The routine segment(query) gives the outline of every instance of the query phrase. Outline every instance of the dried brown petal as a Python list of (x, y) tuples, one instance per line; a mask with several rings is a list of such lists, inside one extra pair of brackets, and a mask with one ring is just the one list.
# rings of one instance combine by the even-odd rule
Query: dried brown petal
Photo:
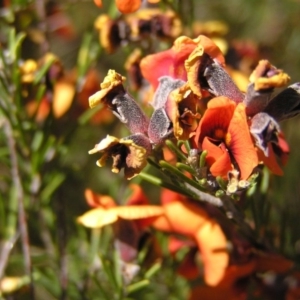
[(130, 40), (139, 40), (144, 37), (151, 35), (154, 35), (160, 38), (175, 38), (179, 36), (182, 31), (182, 25), (180, 19), (176, 13), (170, 10), (164, 12), (159, 9), (141, 9), (135, 13), (127, 16), (124, 19), (130, 28)]
[(129, 56), (126, 61), (125, 64), (125, 69), (127, 72), (129, 78), (129, 82), (133, 91), (137, 91), (142, 85), (143, 79), (142, 73), (141, 75), (140, 62), (142, 57), (142, 53), (140, 49), (135, 49)]
[(199, 76), (203, 77), (203, 72), (206, 66), (208, 61), (217, 60), (223, 66), (225, 66), (224, 58), (221, 51), (212, 40), (202, 35), (200, 35), (197, 39), (193, 40), (197, 43), (196, 47), (185, 62), (185, 67), (187, 74), (188, 81), (193, 92), (198, 96), (202, 96), (201, 89), (206, 87), (202, 86), (201, 78)]
[(116, 95), (123, 94), (125, 93), (125, 90), (123, 86), (123, 83), (126, 78), (117, 73), (113, 70), (109, 70), (107, 75), (104, 79), (102, 83), (100, 85), (100, 91), (89, 97), (89, 104), (91, 108), (92, 108), (101, 103), (105, 104), (109, 107), (111, 107), (111, 103), (113, 99)]
[(281, 70), (270, 64), (271, 63), (267, 60), (261, 60), (256, 68), (252, 73), (249, 78), (250, 82), (254, 83), (255, 89), (257, 91), (259, 90), (272, 89), (276, 87), (283, 87), (289, 82), (290, 78), (288, 75)]
[(177, 139), (187, 139), (190, 137), (190, 133), (194, 131), (197, 127), (200, 116), (197, 112), (199, 99), (191, 90), (188, 84), (185, 85), (175, 90), (171, 93), (166, 105), (166, 111), (173, 125), (173, 129), (174, 135)]
[(147, 162), (147, 158), (151, 151), (151, 145), (149, 139), (145, 135), (141, 134), (136, 134), (125, 138), (119, 139), (115, 137), (109, 135), (98, 144), (93, 149), (89, 151), (89, 154), (93, 154), (98, 152), (103, 153), (101, 157), (97, 162), (97, 165), (100, 167), (104, 166), (108, 158), (112, 158), (113, 161), (112, 166), (112, 172), (119, 173), (122, 168), (124, 168), (124, 174), (126, 179), (130, 179), (134, 177), (140, 173), (142, 169), (146, 166)]
[(99, 16), (96, 20), (94, 24), (94, 26), (98, 31), (99, 29), (99, 38), (101, 46), (107, 51), (105, 52), (111, 53), (115, 51), (121, 44), (123, 40), (126, 40), (127, 36), (127, 34), (123, 34), (127, 32), (125, 22), (121, 21), (115, 21), (111, 19), (108, 15), (104, 14)]

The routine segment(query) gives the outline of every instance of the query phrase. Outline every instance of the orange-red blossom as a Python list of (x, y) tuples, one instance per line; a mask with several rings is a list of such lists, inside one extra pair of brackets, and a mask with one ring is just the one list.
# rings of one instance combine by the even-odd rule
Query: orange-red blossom
[(251, 174), (253, 170), (258, 164), (258, 158), (257, 153), (250, 135), (249, 128), (245, 111), (245, 106), (242, 102), (237, 104), (226, 97), (221, 96), (214, 98), (208, 102), (207, 109), (202, 118), (196, 131), (195, 140), (195, 144), (203, 150), (208, 150), (207, 162), (210, 167), (210, 172), (215, 176), (221, 176), (226, 178), (229, 171), (237, 168), (240, 173), (241, 179), (247, 179)]
[[(116, 206), (110, 197), (103, 197), (91, 196), (91, 192), (87, 192), (87, 198), (90, 204), (97, 207), (79, 217), (78, 221), (85, 226), (91, 228), (100, 228), (106, 225), (115, 223), (122, 219), (138, 222), (141, 229), (151, 224), (155, 229), (170, 233), (174, 233), (186, 236), (194, 240), (196, 243), (200, 252), (204, 267), (204, 278), (207, 284), (212, 285), (217, 285), (222, 279), (229, 262), (229, 255), (227, 251), (227, 240), (219, 224), (200, 206), (196, 203), (170, 191), (164, 191), (163, 198), (169, 200), (163, 201), (162, 205), (147, 205), (149, 204), (135, 205), (140, 201), (131, 201), (130, 205), (122, 206)], [(139, 186), (133, 185), (134, 189), (139, 191), (139, 195), (144, 199)], [(94, 199), (100, 199), (99, 205)]]
[[(127, 13), (131, 13), (136, 11), (140, 8), (142, 0), (115, 0), (116, 5), (118, 9), (120, 12), (125, 14)], [(94, 2), (97, 6), (102, 7), (102, 0), (94, 0)], [(161, 0), (148, 0), (149, 3), (157, 3)]]

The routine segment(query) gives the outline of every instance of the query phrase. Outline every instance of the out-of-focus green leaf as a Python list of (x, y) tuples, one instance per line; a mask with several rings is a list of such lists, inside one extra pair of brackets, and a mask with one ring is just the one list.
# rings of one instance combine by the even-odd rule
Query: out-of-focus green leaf
[(52, 65), (57, 59), (55, 56), (50, 56), (50, 58), (46, 60), (45, 64), (43, 64), (41, 68), (39, 68), (35, 75), (35, 77), (33, 83), (36, 84), (37, 84), (42, 81), (43, 78), (49, 69)]
[(128, 294), (130, 294), (146, 287), (150, 284), (150, 281), (147, 279), (145, 279), (135, 283), (128, 286), (127, 289)]
[(41, 198), (43, 201), (43, 203), (49, 203), (51, 200), (51, 196), (64, 181), (66, 179), (66, 175), (62, 173), (56, 173), (54, 176), (54, 173), (51, 179), (41, 193)]
[(85, 125), (100, 109), (102, 109), (103, 106), (102, 105), (98, 105), (98, 106), (91, 109), (86, 110), (78, 119), (78, 123), (81, 125)]
[(36, 131), (34, 135), (32, 140), (31, 147), (34, 152), (37, 151), (38, 151), (42, 144), (44, 137), (44, 133), (41, 131)]

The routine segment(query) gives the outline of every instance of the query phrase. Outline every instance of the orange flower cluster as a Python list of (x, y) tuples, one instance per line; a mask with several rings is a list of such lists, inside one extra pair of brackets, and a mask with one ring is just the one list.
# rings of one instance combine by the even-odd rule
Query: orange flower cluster
[[(124, 280), (129, 284), (139, 270), (137, 259), (141, 244), (148, 232), (147, 228), (151, 227), (157, 231), (161, 231), (169, 234), (169, 250), (171, 255), (175, 256), (176, 252), (183, 248), (187, 249), (186, 253), (177, 270), (180, 275), (194, 282), (198, 278), (204, 278), (206, 285), (192, 285), (189, 299), (243, 299), (247, 298), (246, 288), (249, 281), (255, 282), (255, 293), (267, 296), (276, 288), (275, 279), (270, 281), (269, 277), (279, 276), (287, 278), (285, 292), (292, 299), (296, 299), (299, 289), (295, 284), (289, 286), (288, 281), (298, 282), (297, 274), (290, 274), (294, 263), (268, 250), (258, 249), (238, 234), (233, 226), (225, 223), (220, 214), (212, 210), (208, 213), (206, 207), (191, 199), (168, 190), (162, 190), (160, 205), (150, 205), (140, 186), (133, 184), (129, 186), (133, 192), (125, 205), (119, 207), (110, 196), (96, 194), (90, 190), (86, 190), (85, 194), (88, 204), (94, 208), (78, 218), (79, 223), (89, 228), (102, 228), (107, 225), (113, 225), (115, 244), (121, 260)], [(152, 235), (150, 246), (151, 258), (149, 263), (159, 262), (163, 258), (159, 246)], [(136, 266), (135, 271), (132, 271), (132, 266)]]
[[(278, 161), (278, 156), (285, 164), (289, 150), (279, 126), (278, 122), (298, 113), (299, 99), (299, 83), (293, 84), (274, 97), (273, 93), (275, 88), (285, 86), (290, 79), (288, 75), (265, 60), (260, 61), (257, 67), (251, 75), (246, 93), (242, 92), (233, 81), (226, 69), (225, 60), (221, 51), (212, 40), (201, 35), (194, 39), (183, 36), (176, 39), (172, 48), (159, 53), (147, 56), (140, 61), (140, 67), (142, 75), (151, 84), (154, 94), (150, 103), (154, 110), (150, 117), (146, 116), (138, 104), (129, 94), (123, 84), (125, 78), (111, 70), (100, 86), (100, 91), (89, 98), (91, 108), (100, 103), (110, 108), (120, 121), (126, 124), (133, 135), (127, 138), (136, 146), (145, 148), (136, 160), (125, 154), (133, 152), (116, 144), (112, 153), (108, 148), (96, 146), (90, 153), (100, 152), (104, 153), (105, 157), (114, 157), (117, 152), (118, 168), (113, 167), (113, 171), (119, 172), (122, 167), (133, 169), (130, 176), (126, 175), (128, 179), (138, 174), (145, 165), (146, 159), (158, 145), (162, 145), (166, 139), (189, 140), (193, 149), (199, 152), (207, 151), (206, 163), (209, 169), (208, 175), (230, 179), (229, 174), (235, 174), (236, 182), (248, 180), (258, 166), (263, 163), (269, 167), (274, 173), (280, 175), (282, 171)], [(293, 96), (288, 107), (282, 108), (282, 102), (289, 96)], [(112, 154), (105, 154), (108, 150)]]
[[(256, 292), (276, 290), (276, 280), (269, 280), (269, 271), (279, 277), (288, 277), (292, 269), (292, 262), (272, 252), (269, 248), (253, 243), (253, 239), (240, 233), (252, 232), (250, 226), (236, 214), (230, 196), (235, 196), (250, 186), (260, 168), (264, 165), (277, 175), (283, 174), (281, 167), (287, 160), (289, 149), (278, 123), (299, 113), (300, 103), (300, 83), (294, 83), (276, 94), (274, 89), (285, 87), (290, 80), (289, 76), (266, 60), (261, 60), (250, 76), (246, 90), (240, 89), (228, 71), (222, 52), (211, 39), (201, 34), (195, 40), (185, 36), (178, 37), (171, 48), (142, 58), (140, 53), (134, 53), (131, 62), (150, 85), (150, 113), (143, 111), (124, 85), (126, 78), (113, 70), (109, 70), (98, 91), (89, 98), (90, 107), (101, 105), (109, 109), (130, 131), (130, 136), (119, 138), (108, 135), (90, 150), (90, 154), (101, 153), (96, 165), (102, 167), (108, 160), (112, 162), (112, 172), (117, 173), (124, 169), (125, 178), (130, 179), (138, 175), (147, 164), (147, 159), (152, 156), (156, 166), (170, 177), (172, 184), (157, 185), (172, 187), (175, 192), (163, 190), (160, 205), (150, 205), (140, 187), (132, 184), (134, 192), (127, 205), (117, 206), (111, 197), (98, 196), (89, 190), (86, 195), (88, 202), (95, 208), (79, 217), (78, 221), (88, 228), (101, 228), (106, 225), (113, 224), (117, 248), (124, 265), (136, 263), (140, 242), (148, 227), (170, 234), (170, 252), (175, 258), (177, 251), (184, 247), (188, 250), (178, 269), (179, 273), (189, 280), (204, 278), (205, 284), (191, 289), (190, 299), (246, 299), (246, 286), (249, 281), (256, 280)], [(165, 144), (174, 146), (177, 158), (171, 160), (177, 167), (158, 159), (162, 157), (162, 148)], [(289, 285), (287, 279), (283, 295), (297, 295), (299, 284)], [(225, 217), (224, 211), (236, 217), (236, 226)], [(222, 212), (213, 205), (212, 200), (225, 208)], [(155, 259), (160, 259), (161, 253), (155, 245)], [(212, 195), (217, 192), (224, 196), (218, 198)], [(144, 83), (142, 79), (135, 89)], [(180, 146), (175, 147), (172, 140)]]

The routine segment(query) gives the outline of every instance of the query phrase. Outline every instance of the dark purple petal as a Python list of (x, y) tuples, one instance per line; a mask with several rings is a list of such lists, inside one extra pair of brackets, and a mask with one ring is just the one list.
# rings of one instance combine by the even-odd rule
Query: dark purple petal
[(270, 115), (278, 121), (281, 121), (295, 116), (300, 113), (300, 82), (291, 85), (273, 98), (266, 107), (263, 111)]
[(260, 112), (262, 112), (267, 105), (271, 98), (274, 89), (260, 90), (259, 91), (255, 90), (255, 88), (254, 83), (250, 83), (248, 86), (244, 101), (244, 103), (246, 106), (246, 113), (248, 116), (252, 116)]
[(257, 114), (253, 117), (251, 121), (250, 132), (254, 138), (256, 143), (256, 146), (262, 150), (267, 157), (268, 155), (268, 143), (270, 142), (274, 143), (278, 143), (278, 134), (280, 130), (279, 124), (276, 121), (276, 120), (266, 113), (261, 112)]

